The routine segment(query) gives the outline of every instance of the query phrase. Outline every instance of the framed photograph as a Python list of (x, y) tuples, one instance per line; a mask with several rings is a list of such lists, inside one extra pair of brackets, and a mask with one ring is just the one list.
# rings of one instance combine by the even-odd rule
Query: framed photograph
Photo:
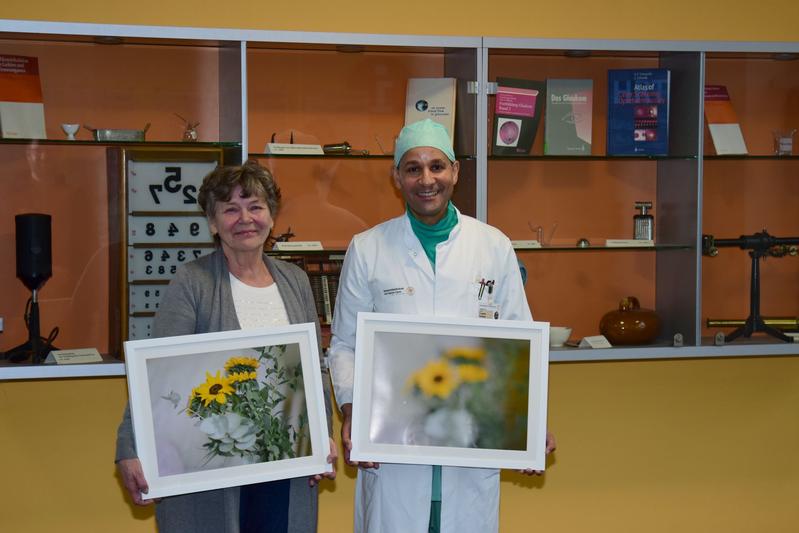
[(549, 323), (501, 320), (425, 317), (397, 314), (359, 313), (356, 344), (351, 458), (357, 461), (544, 470), (545, 458), (549, 341)]
[(138, 455), (149, 486), (148, 498), (152, 498), (317, 474), (331, 470), (328, 462), (329, 444), (315, 328), (311, 323), (264, 329), (243, 330), (130, 341), (124, 344), (131, 412)]

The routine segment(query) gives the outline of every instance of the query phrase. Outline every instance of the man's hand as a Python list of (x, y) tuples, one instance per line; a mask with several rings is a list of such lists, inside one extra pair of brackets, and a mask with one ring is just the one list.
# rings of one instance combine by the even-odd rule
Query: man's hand
[(117, 467), (124, 485), (135, 505), (144, 506), (150, 505), (155, 501), (151, 499), (142, 499), (142, 493), (148, 492), (149, 488), (144, 476), (140, 461), (137, 457), (132, 459), (124, 459), (117, 462)]
[[(546, 435), (545, 450), (545, 454), (548, 455), (552, 452), (556, 450), (556, 443), (554, 434), (547, 432)], [(525, 469), (520, 471), (521, 473), (527, 475), (534, 475), (541, 476), (544, 472), (539, 470)]]
[(347, 465), (363, 468), (379, 468), (379, 463), (373, 462), (354, 462), (350, 460), (350, 454), (352, 447), (351, 435), (352, 415), (352, 403), (348, 403), (341, 406), (341, 410), (343, 418), (341, 430), (342, 443), (344, 454), (344, 458)]
[(329, 447), (329, 454), (327, 457), (327, 462), (333, 466), (332, 471), (319, 474), (309, 477), (309, 486), (312, 487), (321, 482), (322, 479), (329, 479), (334, 480), (336, 477), (336, 462), (338, 457), (336, 444), (333, 438), (329, 438), (330, 449)]

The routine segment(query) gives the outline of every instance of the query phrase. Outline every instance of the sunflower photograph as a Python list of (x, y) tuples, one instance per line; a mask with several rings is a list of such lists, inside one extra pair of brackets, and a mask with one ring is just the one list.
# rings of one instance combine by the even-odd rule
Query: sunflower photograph
[(299, 344), (286, 344), (236, 350), (211, 352), (148, 360), (146, 366), (150, 395), (158, 475), (166, 476), (308, 456), (311, 452), (307, 407), (305, 400)]
[(373, 381), (369, 437), (372, 443), (507, 450), (524, 450), (527, 444), (530, 344), (528, 339), (508, 339), (387, 332), (377, 332), (374, 337), (373, 366)]

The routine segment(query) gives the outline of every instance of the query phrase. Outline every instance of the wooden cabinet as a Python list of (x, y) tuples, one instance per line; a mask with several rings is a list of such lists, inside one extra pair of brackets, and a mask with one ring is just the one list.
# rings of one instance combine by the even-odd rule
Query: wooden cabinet
[[(678, 357), (799, 353), (798, 347), (759, 339), (717, 348), (708, 339), (716, 330), (704, 327), (705, 318), (744, 318), (748, 311), (748, 260), (743, 251), (730, 249), (711, 259), (701, 256), (702, 233), (731, 238), (765, 229), (777, 236), (799, 235), (797, 173), (799, 156), (771, 156), (771, 130), (799, 125), (799, 62), (791, 60), (799, 45), (779, 43), (568, 41), (466, 37), (438, 37), (170, 28), (0, 21), (0, 53), (39, 57), (48, 140), (1, 140), (0, 255), (14, 257), (13, 214), (42, 211), (54, 215), (54, 275), (41, 292), (42, 331), (60, 326), (60, 345), (93, 347), (112, 354), (115, 300), (108, 288), (113, 269), (108, 250), (120, 242), (107, 215), (119, 199), (108, 193), (106, 147), (81, 128), (75, 141), (66, 141), (60, 123), (81, 123), (97, 128), (139, 129), (149, 122), (145, 147), (180, 148), (185, 119), (198, 123), (199, 145), (225, 149), (227, 162), (253, 157), (272, 169), (283, 191), (283, 207), (276, 219), (276, 232), (294, 232), (294, 239), (321, 241), (327, 250), (342, 251), (354, 234), (403, 211), (402, 201), (390, 182), (393, 141), (404, 121), (405, 80), (414, 77), (455, 77), (458, 81), (455, 142), (462, 173), (455, 200), (460, 209), (502, 229), (513, 240), (535, 239), (540, 226), (544, 248), (517, 251), (529, 274), (527, 294), (536, 319), (574, 327), (574, 337), (596, 334), (601, 314), (616, 307), (621, 298), (632, 294), (663, 317), (664, 329), (655, 345), (598, 351), (567, 349), (552, 352), (553, 360)], [(593, 79), (592, 155), (585, 157), (543, 156), (543, 121), (528, 157), (495, 157), (489, 152), (494, 101), (491, 85), (498, 77)], [(607, 71), (611, 68), (667, 67), (672, 72), (669, 154), (656, 157), (611, 157), (606, 155)], [(706, 137), (702, 111), (704, 83), (727, 84), (751, 154), (743, 157), (715, 157)], [(763, 314), (799, 316), (799, 259), (790, 257), (766, 261), (763, 273)], [(0, 283), (7, 297), (0, 302), (0, 316), (4, 317), (3, 350), (23, 340), (26, 290), (16, 279), (13, 260), (0, 264)], [(600, 245), (605, 238), (631, 238), (635, 200), (654, 202), (655, 246), (647, 248), (609, 249)], [(353, 155), (277, 156), (264, 153), (267, 141), (351, 144)], [(675, 334), (681, 334), (685, 347), (672, 347)], [(589, 239), (590, 248), (576, 248), (578, 238)]]

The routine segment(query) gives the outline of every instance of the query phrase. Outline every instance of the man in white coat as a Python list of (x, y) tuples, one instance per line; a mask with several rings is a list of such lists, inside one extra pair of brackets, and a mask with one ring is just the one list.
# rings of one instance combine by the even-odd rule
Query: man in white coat
[[(428, 119), (406, 126), (400, 133), (395, 148), (393, 178), (406, 203), (406, 213), (355, 236), (348, 249), (341, 274), (332, 328), (330, 367), (337, 401), (343, 416), (342, 436), (345, 458), (349, 464), (355, 336), (357, 312), (377, 312), (449, 317), (484, 317), (531, 321), (532, 317), (526, 298), (516, 257), (508, 238), (497, 229), (460, 213), (450, 201), (458, 177), (459, 165), (452, 148), (452, 143), (444, 127)], [(499, 470), (491, 469), (360, 463), (355, 498), (355, 533), (491, 533), (498, 531), (499, 487)], [(491, 281), (492, 300), (481, 299), (486, 281)], [(547, 453), (554, 449), (554, 439), (547, 435)]]

